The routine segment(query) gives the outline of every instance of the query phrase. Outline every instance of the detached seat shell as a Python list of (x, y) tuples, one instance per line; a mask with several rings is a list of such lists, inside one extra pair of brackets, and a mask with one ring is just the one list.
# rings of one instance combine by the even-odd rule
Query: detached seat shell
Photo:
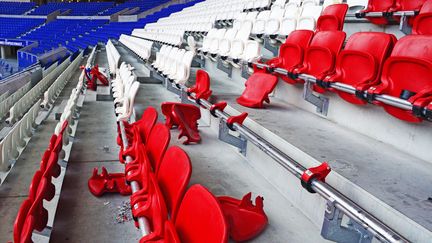
[(236, 100), (240, 105), (252, 108), (263, 108), (264, 101), (270, 103), (268, 95), (273, 91), (277, 84), (278, 80), (276, 76), (270, 74), (262, 73), (255, 73), (249, 77), (245, 84), (245, 89), (241, 96)]

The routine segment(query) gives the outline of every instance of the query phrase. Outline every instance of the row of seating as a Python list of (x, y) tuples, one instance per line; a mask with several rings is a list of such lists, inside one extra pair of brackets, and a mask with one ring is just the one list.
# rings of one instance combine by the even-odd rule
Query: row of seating
[(180, 31), (176, 31), (172, 33), (156, 32), (148, 32), (142, 29), (134, 29), (132, 33), (132, 35), (138, 37), (164, 44), (176, 46), (181, 46), (183, 43), (183, 36)]
[(115, 75), (116, 73), (116, 71), (120, 64), (120, 59), (121, 57), (118, 51), (115, 47), (111, 40), (108, 40), (106, 47), (107, 58), (108, 62), (109, 72), (111, 75)]
[(48, 3), (40, 6), (36, 8), (33, 12), (29, 13), (29, 15), (48, 15), (55, 11), (60, 10), (62, 13), (70, 9), (68, 15), (77, 16), (90, 16), (97, 15), (105, 10), (114, 6), (114, 2), (58, 2), (55, 3)]
[(63, 71), (45, 92), (44, 91), (44, 96), (43, 100), (41, 104), (41, 108), (50, 108), (50, 107), (55, 101), (62, 91), (64, 87), (65, 87), (73, 73), (79, 65), (83, 56), (83, 52), (81, 52), (79, 56), (77, 56), (73, 62), (66, 68), (64, 72)]
[(24, 115), (27, 111), (51, 85), (56, 78), (64, 71), (71, 62), (68, 58), (65, 61), (35, 85), (9, 109), (9, 116), (5, 121), (10, 124), (14, 124), (18, 119)]
[(211, 60), (215, 61), (218, 57), (234, 66), (234, 67), (239, 68), (240, 66), (240, 62), (250, 62), (256, 59), (259, 59), (261, 55), (261, 49), (258, 41), (250, 40), (249, 39), (252, 29), (252, 22), (244, 22), (238, 31), (234, 28), (226, 30), (227, 29), (213, 29), (204, 37), (201, 48), (198, 48), (198, 54), (211, 59)]
[(156, 60), (152, 63), (152, 67), (162, 75), (169, 79), (169, 80), (178, 84), (184, 85), (188, 80), (190, 76), (192, 62), (195, 54), (196, 53), (192, 50), (181, 49), (179, 48), (165, 45), (161, 47), (160, 51), (156, 53)]
[[(48, 225), (48, 218), (54, 216), (56, 210), (44, 206), (44, 201), (51, 201), (55, 198), (55, 193), (58, 188), (53, 183), (53, 178), (58, 178), (61, 173), (61, 167), (58, 162), (63, 160), (67, 161), (70, 151), (65, 148), (71, 144), (69, 137), (75, 134), (77, 114), (79, 113), (77, 106), (78, 98), (85, 89), (84, 78), (84, 70), (79, 79), (77, 86), (73, 89), (61, 116), (50, 139), (49, 144), (42, 156), (39, 169), (35, 173), (29, 187), (29, 193), (27, 198), (22, 202), (14, 223), (13, 234), (14, 242), (19, 242), (24, 243), (33, 242), (32, 236), (34, 231), (42, 232)], [(88, 66), (92, 59), (89, 58)], [(94, 52), (91, 53), (94, 57)]]
[(11, 15), (20, 15), (25, 13), (29, 11), (36, 6), (36, 4), (32, 2), (12, 1), (14, 0), (10, 1), (1, 1), (0, 4), (0, 14)]
[(153, 42), (139, 38), (122, 34), (119, 39), (120, 42), (126, 46), (141, 58), (141, 59), (146, 60), (150, 58), (152, 50)]
[(235, 8), (232, 10), (239, 14), (243, 10), (246, 3), (244, 0), (230, 1), (226, 0), (222, 1), (216, 1), (212, 0), (198, 3), (191, 7), (183, 9), (182, 11), (172, 14), (168, 17), (159, 19), (156, 23), (146, 25), (144, 29), (134, 29), (134, 36), (136, 32), (141, 37), (147, 38), (142, 35), (152, 36), (148, 39), (159, 40), (160, 36), (172, 36), (175, 42), (167, 44), (179, 45), (176, 43), (181, 43), (185, 32), (206, 32), (211, 29), (218, 15), (224, 13), (224, 8), (226, 7)]
[(10, 108), (23, 96), (30, 90), (32, 86), (31, 82), (29, 82), (17, 90), (12, 94), (9, 96), (2, 98), (4, 99), (0, 101), (0, 122), (8, 113)]
[(297, 7), (296, 5), (287, 5), (287, 7), (283, 9), (277, 7), (270, 10), (260, 12), (254, 21), (252, 32), (256, 39), (260, 40), (262, 37), (267, 36), (273, 39), (277, 39), (278, 38), (283, 39), (296, 29), (301, 30), (301, 29), (316, 30), (318, 31), (323, 30), (342, 30), (344, 25), (345, 16), (348, 9), (348, 4), (334, 4), (332, 0), (330, 5), (327, 0), (327, 5), (321, 6), (314, 5), (310, 6)]
[(120, 67), (115, 73), (116, 73), (115, 79), (112, 80), (110, 84), (113, 95), (114, 101), (116, 105), (116, 109), (115, 110), (118, 121), (123, 121), (128, 119), (134, 112), (134, 103), (135, 97), (139, 89), (140, 85), (135, 74), (133, 72), (133, 67), (129, 64), (123, 62)]
[[(163, 124), (155, 124), (157, 120), (157, 112), (154, 108), (150, 107), (145, 110), (141, 119), (133, 124), (125, 123), (129, 147), (122, 147), (119, 158), (124, 159), (127, 155), (131, 160), (125, 166), (126, 181), (130, 182), (134, 181), (139, 183), (141, 189), (131, 195), (131, 207), (134, 218), (145, 217), (149, 223), (151, 233), (143, 237), (139, 242), (154, 242), (154, 240), (162, 240), (166, 242), (228, 242), (228, 226), (221, 208), (216, 198), (206, 189), (198, 184), (187, 189), (192, 172), (192, 166), (188, 155), (180, 148), (175, 146), (168, 148), (170, 140), (170, 130)], [(124, 145), (119, 135), (118, 143)]]
[(41, 100), (39, 100), (33, 104), (27, 113), (23, 116), (21, 120), (17, 122), (0, 143), (0, 171), (5, 172), (9, 171), (19, 157), (29, 141), (31, 137), (36, 124), (35, 123), (36, 118), (38, 114), (40, 107)]
[[(355, 33), (349, 38), (343, 50), (342, 49), (345, 39), (345, 33), (340, 31), (322, 31), (315, 33), (305, 30), (293, 32), (281, 47), (278, 57), (268, 61), (265, 71), (272, 73), (279, 68), (287, 71), (288, 75), (278, 74), (285, 82), (292, 84), (303, 82), (298, 75), (305, 74), (313, 76), (318, 80), (313, 89), (322, 93), (328, 90), (336, 92), (345, 100), (354, 104), (361, 105), (370, 102), (383, 106), (388, 113), (400, 119), (410, 122), (420, 122), (425, 118), (423, 114), (419, 114), (416, 110), (423, 110), (432, 100), (432, 88), (430, 67), (432, 63), (432, 36), (414, 35), (406, 36), (397, 41), (395, 36), (386, 33), (370, 32)], [(386, 95), (406, 101), (414, 106), (413, 110), (406, 110), (374, 100), (377, 95)], [(336, 82), (351, 87), (356, 92), (352, 93), (331, 88), (331, 84)], [(268, 92), (260, 95), (260, 101), (256, 100), (251, 103), (262, 105), (262, 101), (268, 99)], [(248, 84), (248, 88), (262, 89), (252, 84)], [(251, 105), (243, 102), (243, 105)]]
[[(375, 24), (383, 25), (384, 24), (388, 24), (393, 15), (397, 15), (398, 11), (400, 13), (409, 11), (414, 12), (411, 16), (418, 14), (423, 5), (427, 0), (369, 0), (368, 3), (367, 8), (355, 15), (360, 18), (365, 17), (370, 21)], [(400, 16), (398, 17), (395, 16), (395, 20), (399, 20)], [(408, 22), (412, 24), (412, 20)], [(375, 16), (372, 15), (375, 14)]]
[(17, 38), (36, 27), (43, 24), (45, 21), (45, 19), (41, 19), (21, 18), (7, 18), (3, 17), (1, 18), (0, 19), (0, 38), (6, 38), (13, 39)]

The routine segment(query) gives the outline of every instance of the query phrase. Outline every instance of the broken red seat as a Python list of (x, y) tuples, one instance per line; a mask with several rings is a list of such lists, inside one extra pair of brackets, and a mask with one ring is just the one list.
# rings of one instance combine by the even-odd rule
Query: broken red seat
[(333, 4), (326, 7), (319, 18), (318, 17), (316, 31), (326, 31), (337, 30), (342, 31), (344, 26), (345, 18), (346, 14), (348, 10), (348, 4)]
[(104, 86), (108, 86), (109, 85), (109, 81), (107, 79), (105, 75), (100, 72), (99, 67), (100, 66), (96, 65), (90, 70), (90, 74), (92, 75), (92, 83), (94, 84), (96, 81), (96, 79), (100, 81)]
[(177, 139), (181, 139), (184, 135), (187, 139), (182, 143), (186, 145), (190, 143), (200, 143), (201, 139), (198, 129), (198, 121), (201, 117), (200, 108), (193, 105), (185, 104), (178, 104), (173, 106), (172, 114), (175, 120), (178, 125), (178, 128), (180, 132)]
[(190, 88), (188, 88), (187, 92), (190, 93), (195, 93), (196, 97), (197, 101), (199, 99), (204, 99), (206, 100), (211, 96), (212, 92), (210, 89), (210, 78), (208, 74), (208, 73), (201, 69), (197, 71), (196, 76), (196, 80), (195, 85)]
[(423, 35), (432, 35), (432, 27), (431, 29), (432, 23), (432, 0), (427, 0), (423, 5), (420, 11), (418, 16), (416, 16), (414, 21), (413, 24), (412, 34)]
[[(291, 33), (287, 38), (285, 42), (279, 49), (279, 53), (278, 57), (269, 60), (266, 64), (269, 65), (268, 71), (272, 72), (275, 68), (279, 68), (287, 70), (289, 72), (298, 67), (303, 63), (304, 51), (309, 45), (314, 35), (314, 32), (310, 30), (296, 30)], [(293, 84), (297, 83), (297, 81), (285, 75), (277, 74), (276, 75), (288, 83)]]
[[(399, 98), (407, 101), (415, 107), (424, 107), (428, 105), (426, 101), (432, 97), (432, 36), (420, 35), (409, 35), (400, 39), (396, 44), (390, 57), (385, 62), (381, 77), (381, 83), (368, 89), (368, 97), (372, 102), (374, 99), (375, 95), (387, 95)], [(374, 103), (381, 105), (391, 115), (399, 119), (410, 122), (420, 122), (423, 120), (419, 115), (415, 115), (412, 110), (406, 110), (377, 101), (374, 101)]]
[(343, 99), (351, 103), (360, 105), (367, 103), (365, 98), (361, 96), (368, 88), (379, 83), (380, 75), (384, 62), (391, 52), (396, 41), (396, 37), (394, 35), (378, 32), (359, 32), (352, 35), (348, 40), (344, 48), (337, 57), (335, 73), (326, 77), (323, 81), (323, 85), (329, 88), (330, 83), (338, 82), (352, 86), (356, 90), (356, 94), (352, 94), (342, 91), (331, 89), (335, 92)]
[(94, 168), (92, 177), (88, 181), (88, 187), (90, 191), (94, 196), (99, 197), (108, 192), (111, 193), (119, 193), (122, 195), (131, 195), (131, 190), (130, 186), (126, 182), (125, 175), (122, 173), (108, 173), (105, 167), (102, 167), (102, 171), (101, 174), (98, 174), (98, 168)]
[[(299, 67), (293, 70), (292, 73), (296, 75), (299, 74), (306, 74), (314, 76), (318, 80), (323, 80), (326, 76), (331, 75), (334, 71), (336, 57), (341, 50), (344, 43), (346, 37), (346, 33), (342, 31), (320, 31), (315, 34), (309, 46), (305, 52), (303, 64)], [(316, 84), (314, 86), (314, 90), (321, 93), (325, 92), (326, 90)]]
[(257, 108), (263, 108), (264, 101), (270, 103), (269, 97), (268, 97), (270, 93), (274, 90), (277, 84), (278, 80), (276, 76), (270, 74), (262, 73), (253, 73), (245, 83), (245, 89), (242, 94), (238, 99), (237, 97), (237, 102), (241, 105), (246, 107)]
[(201, 117), (200, 109), (194, 105), (178, 103), (170, 102), (164, 102), (161, 107), (162, 111), (166, 118), (166, 126), (171, 129), (173, 126), (177, 126), (180, 132), (178, 139), (184, 136), (188, 137), (182, 144), (188, 144), (192, 142), (197, 143), (201, 141), (198, 129), (198, 121)]
[(218, 197), (219, 202), (221, 206), (226, 219), (228, 223), (230, 232), (230, 236), (234, 241), (239, 242), (250, 240), (257, 236), (265, 229), (268, 224), (268, 219), (263, 209), (263, 197), (256, 197), (254, 206), (251, 200), (251, 193), (249, 193), (244, 196), (242, 200), (236, 199), (231, 197), (223, 196)]

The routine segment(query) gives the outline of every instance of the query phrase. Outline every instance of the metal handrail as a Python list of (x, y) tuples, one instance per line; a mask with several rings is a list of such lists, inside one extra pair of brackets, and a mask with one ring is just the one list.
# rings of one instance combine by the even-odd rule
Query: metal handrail
[[(311, 188), (326, 200), (330, 202), (338, 209), (354, 221), (358, 223), (378, 239), (383, 242), (409, 242), (408, 240), (379, 220), (360, 206), (326, 183), (316, 179), (312, 179), (311, 184)], [(307, 169), (294, 159), (280, 150), (256, 133), (244, 125), (237, 123), (233, 123), (232, 128), (239, 133), (265, 153), (275, 160), (281, 166), (295, 176), (300, 179)], [(230, 115), (223, 111), (216, 108), (213, 112), (215, 116), (221, 119), (226, 123), (230, 116)], [(208, 110), (210, 110), (213, 104), (203, 99), (195, 100), (195, 94), (193, 93), (189, 95), (200, 105)]]

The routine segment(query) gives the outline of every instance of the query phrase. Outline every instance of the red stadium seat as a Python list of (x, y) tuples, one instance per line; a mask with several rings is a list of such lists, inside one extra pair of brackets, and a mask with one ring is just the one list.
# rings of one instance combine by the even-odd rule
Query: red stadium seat
[(149, 136), (148, 142), (146, 145), (146, 152), (148, 156), (151, 165), (153, 169), (153, 171), (157, 172), (161, 161), (166, 150), (170, 142), (170, 132), (168, 128), (163, 124), (156, 124), (151, 131), (150, 135)]
[[(376, 94), (383, 94), (392, 96), (406, 100), (415, 106), (419, 107), (423, 107), (427, 105), (422, 103), (432, 97), (432, 36), (414, 35), (410, 35), (402, 38), (397, 42), (391, 55), (387, 60), (384, 66), (380, 85), (369, 88), (368, 93), (369, 100), (372, 100)], [(400, 109), (394, 106), (387, 105), (377, 101), (375, 103), (382, 105), (388, 113), (402, 120), (410, 122), (422, 122), (421, 118), (413, 114), (413, 111)]]
[(237, 98), (237, 102), (241, 105), (246, 107), (257, 108), (263, 108), (263, 103), (265, 100), (268, 104), (270, 101), (268, 95), (273, 91), (277, 84), (278, 80), (276, 76), (270, 74), (262, 73), (255, 73), (249, 77), (245, 84), (246, 87), (241, 96)]
[[(135, 219), (139, 217), (144, 217), (149, 220), (151, 226), (151, 230), (152, 234), (157, 235), (162, 237), (164, 230), (164, 224), (168, 217), (167, 207), (166, 206), (163, 195), (160, 190), (155, 177), (154, 174), (149, 174), (149, 185), (147, 193), (141, 190), (137, 192), (132, 194), (131, 199), (131, 203), (132, 213)], [(135, 226), (138, 226), (137, 221)]]
[(164, 234), (162, 239), (161, 240), (159, 236), (157, 236), (152, 233), (149, 234), (140, 239), (140, 243), (181, 243), (178, 235), (174, 226), (171, 222), (172, 221), (166, 221), (164, 225)]
[[(299, 66), (303, 63), (304, 50), (308, 47), (313, 37), (314, 32), (310, 30), (296, 30), (291, 33), (287, 38), (284, 44), (282, 44), (279, 50), (279, 56), (268, 61), (267, 63), (270, 67), (270, 71), (275, 68), (281, 68), (289, 71)], [(276, 74), (285, 81), (291, 84), (295, 84), (296, 81), (287, 76)]]
[(157, 181), (161, 191), (164, 196), (167, 207), (172, 219), (175, 219), (176, 214), (181, 201), (188, 185), (191, 176), (192, 170), (192, 166), (189, 157), (186, 152), (179, 147), (174, 146), (169, 148), (166, 152), (162, 161), (158, 172), (156, 176), (157, 177)]
[(141, 137), (141, 141), (145, 144), (151, 131), (157, 120), (158, 116), (157, 110), (153, 107), (149, 106), (143, 113), (140, 120), (139, 120), (134, 123), (125, 125), (126, 130), (130, 130), (130, 126), (134, 126), (138, 128), (138, 131)]
[(393, 10), (394, 11), (419, 11), (427, 0), (396, 0), (395, 3)]
[[(372, 12), (391, 12), (393, 7), (395, 6), (395, 0), (369, 0), (367, 8), (361, 12), (367, 13)], [(367, 17), (368, 20), (374, 24), (383, 25), (388, 23), (388, 18), (382, 17)]]
[[(377, 32), (359, 32), (352, 35), (349, 39), (343, 51), (342, 50), (337, 58), (335, 73), (325, 78), (324, 82), (339, 82), (353, 86), (359, 94), (363, 94), (368, 88), (379, 83), (380, 76), (383, 64), (386, 58), (389, 56), (396, 41), (396, 37), (389, 34)], [(364, 98), (358, 97), (354, 94), (350, 94), (342, 91), (334, 90), (340, 97), (349, 102), (355, 104), (366, 104), (367, 102)]]
[(424, 4), (421, 9), (419, 14), (415, 19), (413, 25), (412, 33), (414, 34), (421, 35), (432, 35), (432, 0), (427, 0)]
[(348, 10), (348, 4), (333, 4), (326, 7), (317, 21), (317, 26), (316, 31), (326, 31), (337, 30), (342, 31), (344, 26), (345, 18), (346, 14)]
[[(334, 70), (336, 57), (339, 53), (344, 43), (346, 37), (346, 33), (342, 31), (321, 31), (316, 33), (311, 42), (310, 46), (306, 49), (304, 59), (302, 66), (293, 70), (293, 74), (300, 74), (302, 73), (311, 75), (315, 77), (319, 80), (323, 80), (327, 75), (332, 74)], [(314, 84), (314, 90), (318, 92), (323, 92), (326, 90)]]
[(200, 185), (192, 185), (186, 193), (182, 201), (176, 218), (174, 222), (175, 228), (179, 237), (181, 242), (194, 243), (221, 243), (228, 242), (228, 226), (225, 220), (225, 218), (220, 205), (218, 201), (207, 189)]
[(187, 90), (190, 93), (195, 93), (196, 95), (196, 99), (204, 99), (206, 100), (211, 96), (212, 92), (210, 89), (210, 79), (208, 73), (203, 70), (198, 70), (196, 74), (196, 84)]
[(217, 197), (220, 203), (230, 228), (230, 237), (236, 242), (241, 242), (253, 239), (263, 231), (268, 224), (268, 219), (263, 209), (263, 197), (257, 197), (255, 201), (255, 205), (252, 204), (251, 197), (251, 193), (247, 193), (241, 200), (227, 196), (223, 196)]
[(14, 223), (13, 235), (15, 243), (21, 243), (31, 242), (31, 235), (33, 230), (29, 231), (27, 230), (23, 231), (24, 224), (26, 220), (29, 211), (34, 201), (30, 199), (26, 199), (21, 205), (20, 207)]

